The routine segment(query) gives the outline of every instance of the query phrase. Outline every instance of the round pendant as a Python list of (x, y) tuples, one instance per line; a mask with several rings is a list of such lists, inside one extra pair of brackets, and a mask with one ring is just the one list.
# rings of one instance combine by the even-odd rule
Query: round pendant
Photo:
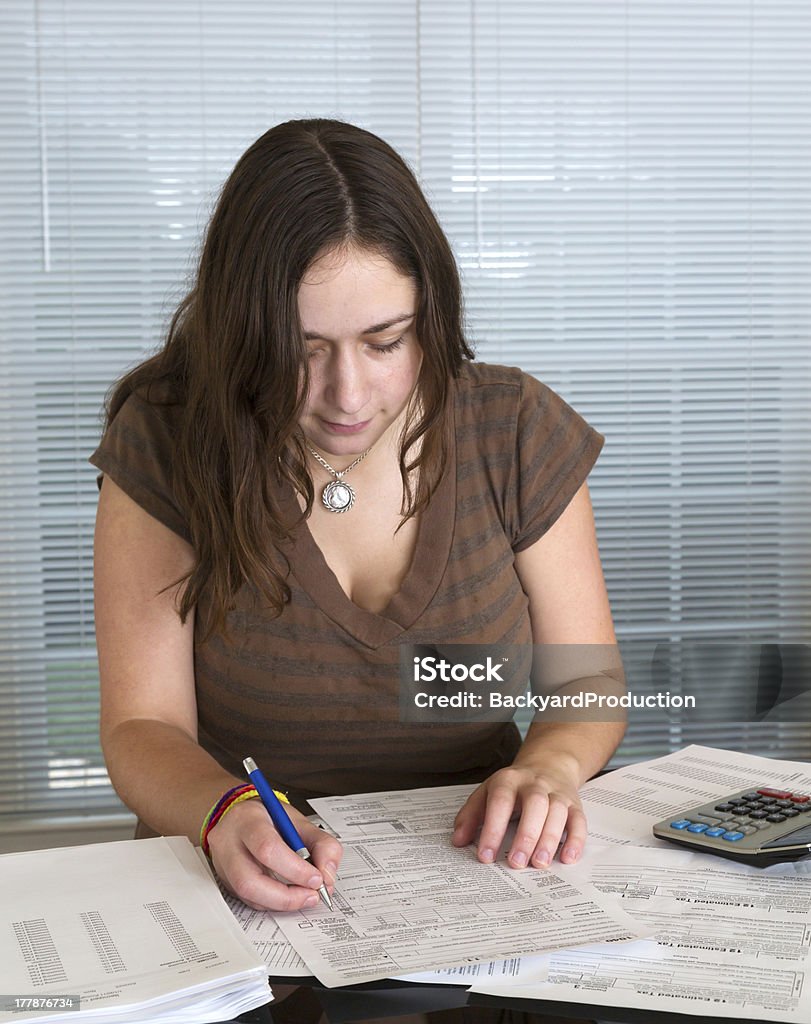
[(355, 494), (351, 486), (343, 480), (335, 480), (326, 485), (322, 492), (322, 503), (329, 511), (340, 513), (348, 511), (355, 502)]

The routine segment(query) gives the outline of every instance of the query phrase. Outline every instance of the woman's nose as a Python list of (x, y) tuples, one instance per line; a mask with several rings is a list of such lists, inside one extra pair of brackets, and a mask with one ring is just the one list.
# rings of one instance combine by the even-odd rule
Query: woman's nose
[(364, 408), (369, 398), (367, 378), (359, 356), (354, 353), (339, 352), (331, 360), (325, 385), (326, 397), (336, 408), (346, 415), (356, 414)]

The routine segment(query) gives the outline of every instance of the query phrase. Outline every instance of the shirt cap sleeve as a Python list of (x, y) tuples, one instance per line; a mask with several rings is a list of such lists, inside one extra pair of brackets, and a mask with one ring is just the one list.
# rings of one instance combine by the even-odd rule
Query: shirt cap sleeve
[(187, 520), (175, 499), (172, 484), (172, 460), (176, 436), (177, 406), (151, 404), (134, 392), (127, 398), (106, 430), (97, 449), (88, 461), (102, 472), (97, 481), (100, 488), (105, 474), (144, 510), (187, 542), (191, 540)]
[(604, 438), (585, 421), (573, 408), (551, 389), (533, 377), (523, 374), (515, 437), (516, 449), (508, 509), (507, 526), (513, 550), (518, 552), (532, 545), (552, 526), (585, 481), (604, 443)]

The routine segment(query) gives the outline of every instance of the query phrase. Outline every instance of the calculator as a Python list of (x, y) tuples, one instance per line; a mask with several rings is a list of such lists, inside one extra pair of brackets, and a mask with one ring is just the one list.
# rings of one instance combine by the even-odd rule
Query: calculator
[(653, 826), (653, 835), (696, 851), (711, 853), (740, 862), (762, 867), (783, 861), (795, 860), (811, 853), (811, 795), (768, 786), (754, 786), (726, 797), (719, 798), (664, 819)]

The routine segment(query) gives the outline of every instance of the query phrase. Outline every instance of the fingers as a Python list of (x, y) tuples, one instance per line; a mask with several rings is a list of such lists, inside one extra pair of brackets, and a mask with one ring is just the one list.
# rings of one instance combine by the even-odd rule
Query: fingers
[(486, 809), (478, 844), (478, 858), (481, 862), (490, 863), (495, 860), (516, 806), (518, 794), (513, 780), (505, 772), (500, 779), (496, 775), (491, 779), (488, 788)]
[(317, 907), (320, 901), (319, 893), (311, 888), (289, 885), (272, 878), (255, 862), (246, 859), (227, 868), (217, 863), (217, 872), (230, 891), (240, 898), (246, 905), (258, 910), (295, 911)]
[(333, 836), (309, 822), (305, 819), (298, 831), (310, 851), (312, 864), (320, 873), (328, 889), (331, 893), (337, 878), (339, 866), (343, 855), (343, 848), (340, 842)]
[(487, 801), (487, 792), (485, 786), (479, 786), (470, 796), (457, 814), (454, 823), (454, 831), (452, 837), (452, 841), (455, 846), (464, 846), (473, 841), (483, 820)]
[(548, 793), (541, 791), (524, 798), (523, 809), (507, 857), (508, 864), (516, 868), (522, 868), (528, 865), (539, 868), (548, 867), (552, 861), (564, 835), (566, 839), (560, 857), (562, 863), (574, 863), (581, 855), (586, 840), (586, 818), (578, 802), (573, 802), (562, 794)]
[(474, 841), (477, 830), (481, 825), (476, 854), (481, 862), (490, 863), (496, 859), (512, 818), (519, 818), (506, 858), (510, 866), (518, 869), (530, 866), (541, 868), (548, 866), (553, 859), (563, 836), (565, 840), (560, 856), (563, 863), (574, 863), (581, 855), (586, 840), (586, 821), (576, 791), (533, 772), (513, 767), (497, 772), (473, 793), (457, 815), (452, 840), (457, 847)]
[(523, 808), (507, 858), (508, 862), (512, 867), (523, 868), (530, 862), (536, 867), (546, 866), (550, 863), (558, 844), (555, 835), (559, 836), (566, 822), (566, 809), (556, 801), (550, 801), (548, 794), (544, 791), (536, 791), (529, 794), (524, 800)]
[(587, 831), (586, 817), (581, 808), (573, 806), (570, 810), (567, 828), (567, 836), (560, 857), (562, 863), (573, 863), (578, 860), (582, 853), (586, 841)]
[(343, 851), (339, 841), (311, 825), (303, 816), (291, 811), (290, 816), (301, 838), (311, 851), (311, 858), (307, 861), (289, 849), (274, 828), (265, 810), (255, 801), (247, 801), (229, 812), (208, 835), (211, 855), (218, 874), (232, 892), (252, 908), (291, 911), (317, 906), (320, 900), (318, 889), (324, 884), (333, 889)]

